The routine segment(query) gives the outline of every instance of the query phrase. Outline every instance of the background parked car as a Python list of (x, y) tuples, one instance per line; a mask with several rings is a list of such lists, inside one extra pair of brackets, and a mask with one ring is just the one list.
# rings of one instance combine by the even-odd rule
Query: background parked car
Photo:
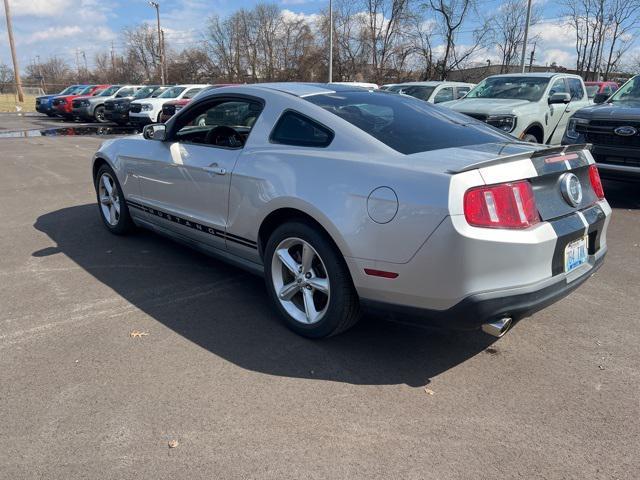
[(444, 104), (452, 109), (487, 123), (525, 141), (539, 143), (558, 144), (561, 140), (571, 114), (589, 103), (582, 78), (576, 75), (549, 72), (545, 73), (511, 74), (491, 76), (485, 79), (469, 92), (463, 99)]
[(87, 121), (94, 121), (105, 124), (108, 120), (105, 115), (105, 107), (104, 105), (107, 100), (118, 98), (125, 98), (134, 94), (144, 86), (141, 85), (113, 85), (105, 90), (99, 95), (90, 98), (86, 98), (74, 103), (73, 110), (75, 115)]
[(205, 84), (195, 85), (189, 84), (172, 86), (156, 98), (148, 98), (131, 102), (129, 116), (131, 123), (138, 125), (144, 125), (152, 123), (161, 122), (162, 112), (162, 108), (164, 104), (170, 101), (193, 97), (204, 88), (210, 86)]
[(160, 118), (160, 122), (164, 123), (170, 119), (173, 115), (179, 111), (192, 100), (193, 97), (200, 93), (211, 89), (235, 85), (233, 84), (217, 84), (206, 87), (192, 95), (190, 94), (186, 96), (179, 100), (175, 100), (167, 102), (162, 106), (162, 113)]
[(81, 91), (75, 94), (56, 97), (53, 101), (53, 105), (56, 110), (56, 114), (63, 117), (68, 120), (72, 120), (74, 116), (72, 108), (72, 102), (78, 98), (86, 98), (97, 95), (105, 89), (109, 85), (88, 85)]
[(619, 86), (616, 82), (604, 81), (586, 81), (585, 84), (586, 89), (589, 100), (593, 101), (597, 94), (606, 94), (607, 98), (613, 94), (614, 92), (618, 90)]
[(87, 85), (71, 85), (62, 90), (61, 92), (56, 94), (46, 95), (36, 97), (35, 102), (35, 107), (37, 112), (45, 114), (52, 117), (56, 116), (56, 112), (54, 108), (52, 103), (54, 98), (61, 96), (67, 95), (71, 95), (79, 92), (85, 89)]
[(593, 145), (591, 150), (602, 176), (628, 180), (640, 180), (640, 76), (635, 76), (627, 82), (603, 103), (590, 106), (577, 111), (569, 121), (565, 134), (562, 140), (562, 144), (589, 143)]
[(105, 118), (120, 125), (126, 125), (129, 121), (129, 110), (131, 101), (138, 99), (151, 98), (157, 97), (169, 87), (165, 87), (157, 85), (152, 85), (141, 88), (134, 94), (125, 97), (115, 98), (105, 101), (104, 105), (105, 111)]
[(386, 90), (392, 92), (409, 95), (422, 100), (432, 103), (441, 103), (456, 100), (465, 96), (475, 85), (471, 83), (435, 81), (428, 81), (424, 82), (410, 82), (398, 84), (394, 84), (387, 86)]

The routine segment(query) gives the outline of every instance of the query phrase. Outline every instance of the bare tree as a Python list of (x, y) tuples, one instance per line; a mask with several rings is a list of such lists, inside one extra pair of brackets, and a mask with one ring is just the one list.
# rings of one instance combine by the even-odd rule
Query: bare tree
[(480, 18), (475, 9), (474, 0), (429, 0), (429, 4), (424, 5), (435, 13), (436, 24), (444, 44), (443, 56), (438, 60), (438, 67), (440, 79), (445, 80), (450, 72), (460, 67), (478, 50), (483, 47), (488, 37), (489, 27), (484, 23), (472, 31), (472, 41), (470, 46), (460, 50), (457, 44), (458, 37), (472, 13), (476, 13), (476, 18)]
[[(489, 24), (491, 28), (491, 41), (495, 46), (501, 57), (501, 68), (500, 73), (505, 73), (510, 71), (509, 67), (519, 63), (524, 37), (525, 24), (522, 12), (527, 10), (527, 0), (505, 0), (498, 8), (497, 12), (489, 19)], [(540, 15), (540, 10), (538, 6), (534, 5), (531, 13), (530, 24), (534, 25), (539, 21)]]
[(154, 27), (148, 24), (145, 24), (135, 27), (126, 28), (123, 33), (127, 51), (126, 55), (127, 59), (142, 68), (144, 81), (150, 81), (159, 82), (161, 75), (160, 71), (161, 65), (161, 59), (157, 33)]

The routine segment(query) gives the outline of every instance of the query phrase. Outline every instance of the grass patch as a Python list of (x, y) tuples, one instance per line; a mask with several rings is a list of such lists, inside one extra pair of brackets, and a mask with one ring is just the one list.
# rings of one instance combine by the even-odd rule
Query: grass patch
[(0, 94), (0, 112), (16, 112), (16, 105), (18, 105), (22, 108), (21, 112), (35, 112), (35, 100), (36, 96), (25, 95), (24, 99), (24, 103), (17, 103), (17, 96), (13, 94)]

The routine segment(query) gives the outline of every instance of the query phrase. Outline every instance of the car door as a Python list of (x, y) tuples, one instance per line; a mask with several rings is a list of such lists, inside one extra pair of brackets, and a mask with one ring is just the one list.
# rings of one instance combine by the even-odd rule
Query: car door
[(164, 227), (218, 248), (226, 248), (225, 237), (227, 219), (230, 178), (237, 159), (256, 119), (262, 109), (262, 105), (254, 100), (227, 97), (202, 101), (180, 114), (169, 134), (170, 138), (157, 148), (154, 157), (139, 161), (138, 173), (141, 195), (144, 202), (158, 211), (152, 219)]
[[(571, 114), (565, 111), (570, 106), (563, 104), (549, 104), (546, 119), (545, 143), (553, 144), (560, 143), (564, 131), (569, 118)], [(544, 100), (546, 103), (552, 95), (559, 93), (570, 93), (566, 81), (564, 77), (553, 79), (549, 88), (547, 96)]]
[(454, 100), (454, 92), (453, 87), (443, 87), (436, 92), (434, 97), (433, 104), (441, 103)]

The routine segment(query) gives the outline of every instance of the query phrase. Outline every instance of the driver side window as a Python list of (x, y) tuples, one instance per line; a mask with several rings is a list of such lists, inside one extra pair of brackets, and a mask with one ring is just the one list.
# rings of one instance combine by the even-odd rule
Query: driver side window
[(560, 79), (555, 80), (551, 87), (549, 92), (549, 96), (559, 93), (569, 93), (569, 92), (566, 86), (564, 78), (560, 78)]
[(178, 120), (177, 130), (174, 139), (181, 142), (228, 148), (242, 148), (246, 141), (263, 107), (259, 102), (246, 99), (227, 99), (202, 102), (202, 105), (192, 109), (188, 113)]

